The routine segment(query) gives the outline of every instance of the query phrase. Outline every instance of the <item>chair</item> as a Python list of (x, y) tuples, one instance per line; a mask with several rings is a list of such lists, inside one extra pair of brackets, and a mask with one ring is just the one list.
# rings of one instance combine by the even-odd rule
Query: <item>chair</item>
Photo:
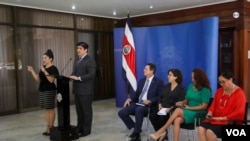
[[(207, 113), (198, 113), (195, 115), (195, 119), (194, 123), (186, 124), (181, 124), (180, 128), (183, 129), (184, 129), (188, 130), (187, 135), (188, 133), (188, 139), (190, 139), (190, 135), (189, 131), (192, 131), (192, 140), (190, 141), (194, 141), (196, 140), (195, 137), (196, 131), (196, 127), (200, 125), (200, 123), (204, 118), (205, 120), (205, 117)], [(207, 110), (210, 105), (211, 105), (213, 98), (210, 98), (207, 108)]]
[(242, 121), (236, 121), (238, 120), (234, 121), (228, 121), (232, 124), (239, 124), (237, 123), (242, 122), (243, 125), (248, 125), (246, 124), (250, 123), (250, 120), (247, 119), (248, 113), (249, 104), (248, 101), (245, 105), (245, 111), (244, 120)]
[[(145, 121), (146, 126), (145, 124), (146, 128), (145, 126), (146, 129), (146, 132), (147, 136), (146, 137), (146, 141), (150, 141), (149, 132), (149, 121), (150, 123), (149, 119), (150, 107), (151, 106), (147, 106), (148, 108), (148, 114), (144, 116), (146, 118), (146, 122), (145, 120), (142, 121)], [(127, 129), (126, 137), (129, 136), (129, 130)], [(134, 116), (134, 114), (130, 115), (133, 116)]]
[[(195, 141), (196, 140), (195, 137), (196, 131), (196, 127), (199, 126), (201, 121), (205, 118), (206, 114), (207, 113), (198, 113), (195, 115), (195, 119), (194, 123), (185, 124), (181, 124), (180, 128), (183, 129), (189, 130), (188, 131), (188, 133), (187, 131), (189, 141), (190, 141), (190, 137), (192, 136), (192, 137), (191, 141)], [(192, 135), (190, 135), (189, 131), (191, 131), (192, 131)]]
[[(246, 124), (250, 123), (250, 119), (248, 119), (248, 112), (249, 106), (250, 106), (248, 102), (247, 102), (245, 106), (245, 112), (243, 124), (248, 125)], [(249, 118), (250, 118), (250, 117), (249, 116)]]
[[(230, 123), (228, 124), (234, 125), (232, 124), (237, 124), (237, 126), (239, 122), (241, 122), (243, 126), (244, 125), (248, 125), (246, 124), (250, 123), (250, 118), (249, 121), (247, 115), (248, 117), (248, 111), (249, 105), (248, 101), (245, 105), (245, 111), (244, 120), (243, 121), (233, 120), (227, 121)], [(218, 140), (222, 140), (222, 138), (218, 138)]]
[[(186, 123), (181, 124), (180, 127), (182, 129), (189, 130), (187, 131), (188, 137), (189, 140), (190, 138), (190, 136), (192, 136), (192, 140), (190, 141), (194, 141), (196, 140), (195, 138), (196, 128), (200, 123), (202, 120), (206, 115), (206, 113), (203, 114), (199, 113), (198, 113), (195, 115), (195, 119), (194, 123), (184, 124)], [(173, 135), (172, 130), (173, 130), (170, 126), (169, 132), (170, 138), (169, 136), (169, 141), (172, 141), (173, 139)], [(192, 131), (192, 135), (190, 135), (189, 131)]]

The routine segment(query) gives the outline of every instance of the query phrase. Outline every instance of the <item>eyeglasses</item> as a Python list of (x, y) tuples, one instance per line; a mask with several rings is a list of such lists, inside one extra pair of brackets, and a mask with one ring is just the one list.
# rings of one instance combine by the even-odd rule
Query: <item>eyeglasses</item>
[(225, 84), (225, 81), (219, 81), (217, 82), (221, 85)]
[(225, 84), (227, 80), (222, 80), (220, 81), (219, 79), (218, 83), (221, 85), (224, 85)]

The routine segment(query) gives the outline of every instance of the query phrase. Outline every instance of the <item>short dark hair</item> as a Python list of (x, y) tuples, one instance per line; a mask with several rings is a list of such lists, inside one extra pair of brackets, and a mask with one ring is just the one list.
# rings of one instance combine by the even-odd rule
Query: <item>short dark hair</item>
[(148, 63), (145, 65), (148, 65), (150, 70), (153, 71), (153, 74), (157, 73), (156, 72), (156, 66), (152, 63)]
[(175, 77), (177, 77), (176, 82), (179, 84), (181, 84), (183, 80), (182, 72), (178, 69), (170, 69), (169, 68), (168, 73), (171, 72), (172, 72)]
[(220, 76), (221, 76), (227, 79), (231, 79), (232, 77), (232, 81), (234, 79), (234, 75), (231, 71), (227, 70), (223, 70), (220, 74)]
[(232, 82), (236, 84), (238, 83), (234, 76), (234, 73), (232, 71), (228, 70), (223, 70), (220, 74), (219, 76), (221, 76), (227, 79), (232, 79)]
[(88, 49), (89, 45), (85, 42), (79, 42), (75, 45), (78, 46), (80, 46), (84, 48), (84, 49)]

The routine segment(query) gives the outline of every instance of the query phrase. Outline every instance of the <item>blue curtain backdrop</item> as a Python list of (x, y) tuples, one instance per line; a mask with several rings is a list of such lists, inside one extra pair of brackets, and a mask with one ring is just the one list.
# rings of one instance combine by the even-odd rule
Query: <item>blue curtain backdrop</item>
[[(137, 80), (143, 77), (143, 70), (146, 63), (150, 62), (156, 64), (157, 68), (156, 75), (157, 76), (163, 79), (165, 83), (168, 83), (167, 76), (167, 71), (171, 68), (177, 68), (181, 70), (184, 78), (183, 83), (186, 88), (191, 82), (191, 74), (193, 69), (198, 67), (203, 69), (207, 74), (209, 78), (211, 84), (213, 96), (217, 88), (217, 84), (218, 48), (218, 17), (209, 17), (197, 21), (186, 23), (171, 25), (164, 26), (144, 27), (132, 28), (134, 39), (136, 51), (136, 62)], [(116, 102), (116, 106), (119, 107), (123, 106), (125, 100), (128, 96), (125, 89), (125, 83), (122, 77), (122, 44), (124, 33), (124, 28), (114, 28), (114, 42), (115, 72), (115, 86)]]

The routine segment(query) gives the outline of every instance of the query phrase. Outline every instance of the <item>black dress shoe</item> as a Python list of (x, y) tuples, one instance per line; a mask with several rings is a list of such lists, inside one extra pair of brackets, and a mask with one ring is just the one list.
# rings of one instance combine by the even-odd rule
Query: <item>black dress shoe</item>
[(136, 135), (136, 136), (130, 139), (130, 141), (141, 141), (141, 139), (140, 135)]
[(43, 132), (42, 135), (47, 136), (49, 136), (51, 134), (47, 132)]
[(88, 135), (90, 135), (90, 133), (79, 133), (79, 137), (84, 137)]
[(129, 134), (129, 138), (133, 138), (138, 134), (134, 132), (130, 135)]

